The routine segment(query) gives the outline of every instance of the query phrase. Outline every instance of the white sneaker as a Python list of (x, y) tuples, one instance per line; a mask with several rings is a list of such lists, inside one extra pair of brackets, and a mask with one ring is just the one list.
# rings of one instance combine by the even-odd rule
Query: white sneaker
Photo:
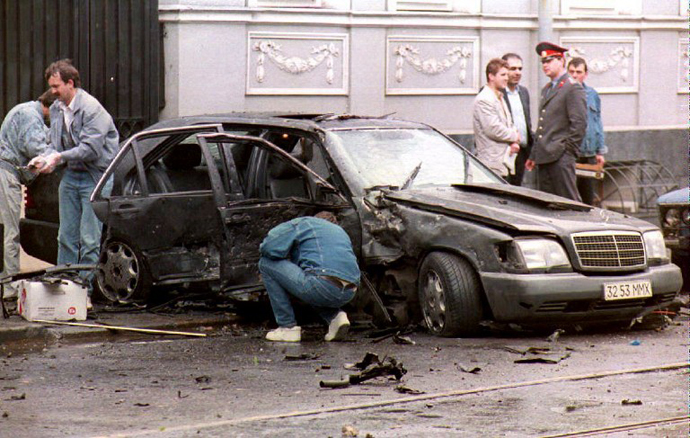
[(343, 340), (349, 331), (350, 323), (346, 313), (342, 311), (340, 311), (333, 319), (329, 325), (329, 329), (327, 334), (325, 336), (325, 341), (338, 341)]
[(301, 326), (295, 326), (290, 328), (282, 327), (269, 331), (266, 335), (266, 339), (270, 341), (285, 342), (301, 342)]

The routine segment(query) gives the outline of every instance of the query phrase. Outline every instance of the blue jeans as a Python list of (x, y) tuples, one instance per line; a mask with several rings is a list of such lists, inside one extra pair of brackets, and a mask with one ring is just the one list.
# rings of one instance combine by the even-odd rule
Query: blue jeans
[(259, 267), (270, 301), (277, 324), (281, 327), (292, 327), (296, 325), (295, 314), (289, 299), (291, 295), (312, 306), (320, 317), (328, 324), (338, 314), (340, 307), (352, 300), (355, 292), (349, 289), (340, 288), (326, 280), (306, 272), (297, 265), (288, 260), (276, 260), (262, 257), (259, 262)]
[[(102, 224), (96, 216), (89, 201), (90, 196), (94, 189), (96, 184), (89, 172), (78, 172), (67, 169), (64, 173), (59, 186), (59, 215), (60, 223), (58, 233), (58, 264), (96, 264), (99, 258)], [(93, 271), (86, 271), (79, 274), (88, 282), (87, 286), (91, 292), (91, 280), (94, 275)]]

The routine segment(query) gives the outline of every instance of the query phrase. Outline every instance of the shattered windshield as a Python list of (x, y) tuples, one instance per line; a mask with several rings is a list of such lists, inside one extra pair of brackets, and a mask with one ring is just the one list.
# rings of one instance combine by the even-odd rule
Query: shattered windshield
[(456, 184), (501, 183), (500, 179), (465, 151), (439, 133), (429, 129), (389, 129), (370, 129), (334, 130), (329, 132), (333, 141), (348, 162), (348, 173), (354, 171), (356, 175), (351, 175), (363, 189), (379, 186), (398, 188), (445, 186)]

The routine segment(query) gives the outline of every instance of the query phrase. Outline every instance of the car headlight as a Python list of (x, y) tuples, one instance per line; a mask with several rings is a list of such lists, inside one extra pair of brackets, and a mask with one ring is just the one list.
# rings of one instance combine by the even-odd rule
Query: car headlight
[(520, 239), (515, 242), (521, 253), (525, 264), (528, 270), (550, 270), (556, 268), (571, 268), (570, 262), (564, 248), (557, 241), (549, 239)]
[(679, 209), (671, 208), (666, 211), (664, 218), (664, 221), (666, 226), (671, 228), (675, 228), (679, 226), (681, 219), (681, 213)]
[(643, 235), (644, 242), (648, 260), (653, 259), (666, 259), (667, 257), (666, 246), (664, 240), (663, 233), (659, 230), (652, 231), (646, 232)]

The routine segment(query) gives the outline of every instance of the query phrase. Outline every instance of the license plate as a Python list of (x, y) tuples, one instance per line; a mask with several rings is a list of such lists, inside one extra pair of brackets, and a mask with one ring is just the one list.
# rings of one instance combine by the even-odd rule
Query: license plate
[(626, 299), (631, 299), (648, 297), (652, 297), (652, 291), (651, 282), (648, 280), (639, 280), (637, 281), (633, 281), (610, 283), (604, 284), (604, 298), (606, 301)]

